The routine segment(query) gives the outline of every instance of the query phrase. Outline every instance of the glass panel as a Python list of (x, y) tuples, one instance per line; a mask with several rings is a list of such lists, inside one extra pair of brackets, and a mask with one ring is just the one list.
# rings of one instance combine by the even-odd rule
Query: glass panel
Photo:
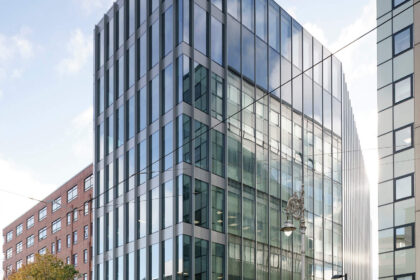
[(149, 273), (150, 275), (150, 279), (155, 280), (155, 279), (159, 279), (159, 244), (154, 244), (149, 247), (150, 257), (150, 268)]
[(267, 0), (256, 0), (256, 15), (255, 13), (256, 21), (256, 35), (258, 36), (265, 41), (267, 41)]
[[(410, 199), (405, 200), (395, 203), (394, 211), (395, 213), (395, 226), (403, 225), (407, 224), (412, 223), (415, 221), (415, 210), (414, 206), (415, 202), (413, 197)], [(388, 218), (392, 218), (392, 216)]]
[(397, 55), (406, 50), (412, 47), (412, 43), (411, 34), (412, 33), (411, 28), (408, 28), (404, 30), (397, 33), (393, 35), (394, 51), (394, 55)]
[(194, 123), (195, 135), (194, 143), (195, 155), (195, 165), (203, 169), (208, 170), (209, 160), (208, 154), (209, 146), (208, 148), (209, 143), (209, 139), (208, 126), (203, 124), (199, 121), (195, 121)]
[(251, 188), (244, 186), (243, 201), (243, 212), (247, 214), (242, 216), (243, 220), (242, 234), (245, 238), (249, 238), (250, 239), (255, 240), (255, 202), (256, 196), (255, 191)]
[(128, 128), (127, 139), (132, 139), (130, 138), (134, 137), (135, 129), (135, 104), (134, 97), (131, 97), (127, 102), (126, 107), (128, 108), (127, 117), (127, 126)]
[(209, 206), (208, 207), (209, 201), (208, 203), (209, 195), (209, 187), (208, 183), (196, 179), (195, 182), (194, 198), (195, 200), (195, 219), (194, 224), (197, 226), (208, 228)]
[(211, 78), (211, 95), (212, 101), (211, 99), (212, 117), (213, 117), (221, 121), (224, 119), (224, 82), (223, 78), (214, 73), (212, 73)]
[(208, 83), (208, 71), (203, 65), (196, 63), (194, 63), (195, 79), (194, 78), (195, 99), (195, 107), (200, 110), (206, 113), (208, 113), (209, 108)]
[[(150, 68), (151, 68), (158, 63), (159, 59), (159, 20), (158, 20), (152, 24), (153, 25), (149, 27), (150, 29), (149, 33), (150, 39), (149, 37), (150, 51)], [(159, 2), (157, 1), (152, 1), (155, 2)]]
[(255, 58), (257, 63), (256, 68), (256, 83), (265, 89), (267, 88), (267, 75), (268, 77), (267, 68), (267, 44), (262, 41), (258, 39), (256, 41), (256, 58)]
[[(227, 51), (228, 55), (227, 54), (228, 65), (234, 68), (238, 71), (240, 71), (241, 67), (240, 53), (241, 55), (240, 46), (241, 41), (240, 34), (240, 27), (239, 23), (234, 20), (230, 17), (228, 17), (227, 29), (228, 49)], [(228, 3), (232, 3), (238, 1), (239, 3), (239, 0), (234, 0), (232, 1), (228, 1)], [(229, 7), (228, 5), (228, 9), (229, 11)]]
[(212, 173), (216, 174), (223, 177), (224, 176), (225, 164), (224, 157), (225, 159), (225, 151), (224, 134), (219, 132), (215, 130), (214, 129), (211, 133), (212, 149)]
[(124, 106), (122, 106), (117, 109), (117, 147), (120, 147), (124, 142)]
[(192, 135), (191, 118), (186, 115), (182, 115), (177, 117), (177, 151), (178, 149), (177, 156), (177, 161), (178, 163), (183, 161), (186, 162), (191, 163), (191, 133)]
[(122, 55), (116, 63), (118, 66), (116, 76), (117, 76), (116, 83), (117, 81), (118, 97), (119, 97), (123, 95), (124, 91), (124, 58)]
[(280, 87), (280, 56), (277, 52), (270, 48), (269, 49), (269, 91), (272, 93)]
[(195, 3), (194, 10), (194, 47), (201, 52), (206, 55), (207, 55), (207, 29), (208, 31), (207, 24), (207, 14), (205, 10), (204, 10), (196, 4)]
[(225, 262), (225, 246), (221, 244), (216, 243), (212, 243), (212, 280), (216, 280), (225, 279), (225, 268), (224, 270)]
[(186, 223), (191, 223), (191, 219), (192, 215), (191, 210), (192, 209), (191, 202), (192, 204), (191, 196), (192, 186), (191, 177), (187, 175), (181, 175), (177, 177), (177, 223), (185, 222)]
[(397, 152), (408, 148), (412, 146), (412, 126), (409, 126), (395, 131), (394, 134), (394, 151)]
[(172, 279), (173, 261), (173, 239), (169, 239), (164, 241), (162, 245), (163, 247), (163, 255), (164, 253), (163, 260), (163, 279), (167, 280)]
[(151, 166), (150, 171), (149, 177), (152, 178), (158, 175), (159, 173), (159, 155), (160, 157), (159, 150), (159, 131), (158, 131), (153, 134), (154, 135), (149, 136), (149, 166)]
[(179, 235), (177, 238), (177, 245), (176, 272), (177, 276), (176, 279), (179, 280), (190, 279), (191, 271), (192, 259), (192, 250), (191, 237), (186, 235)]
[(243, 27), (242, 42), (242, 52), (243, 70), (243, 74), (248, 78), (253, 81), (254, 79), (254, 52), (255, 54), (254, 47), (254, 35), (250, 32), (244, 28)]
[(395, 179), (395, 200), (399, 200), (404, 198), (411, 197), (413, 194), (413, 175), (409, 175), (401, 178)]
[(124, 205), (123, 205), (115, 209), (116, 213), (116, 242), (117, 242), (116, 246), (118, 247), (123, 245), (124, 235)]
[(414, 229), (413, 225), (407, 225), (409, 226), (398, 227), (400, 228), (395, 228), (395, 249), (400, 249), (408, 247), (412, 247), (414, 244), (414, 237), (413, 232), (414, 234)]
[(179, 0), (178, 3), (178, 12), (177, 10), (178, 16), (178, 35), (177, 33), (178, 39), (178, 43), (180, 43), (183, 41), (189, 44), (190, 33), (189, 28), (189, 9), (190, 3), (189, 5), (190, 0)]
[[(268, 206), (269, 206), (268, 202), (268, 198), (267, 196), (260, 193), (258, 193), (257, 200), (257, 241), (259, 242), (268, 243)], [(264, 263), (265, 266), (268, 263)]]
[(222, 65), (223, 65), (223, 24), (213, 17), (211, 17), (211, 58), (216, 62)]
[[(252, 31), (254, 31), (254, 0), (242, 0), (242, 24)], [(235, 2), (233, 1), (228, 1), (228, 3), (231, 2)]]
[(238, 20), (240, 20), (240, 0), (231, 0), (227, 1), (227, 7), (228, 13), (234, 17)]
[(279, 7), (272, 1), (270, 1), (269, 10), (269, 45), (273, 48), (278, 52), (280, 52), (280, 18)]
[(395, 274), (398, 275), (411, 273), (415, 273), (416, 267), (415, 261), (416, 263), (415, 248), (411, 249), (399, 250), (395, 252)]
[(149, 232), (152, 233), (157, 232), (159, 229), (159, 188), (157, 187), (150, 191), (150, 194), (149, 213), (150, 217), (150, 228)]
[(173, 42), (173, 10), (172, 6), (166, 10), (164, 14), (164, 55), (166, 55), (172, 50)]
[(137, 268), (138, 270), (138, 274), (139, 280), (145, 280), (146, 278), (146, 248), (141, 248), (143, 249), (138, 250), (138, 264)]
[(149, 81), (149, 122), (150, 124), (157, 120), (159, 116), (159, 75), (158, 75), (153, 78), (153, 80)]
[(224, 208), (225, 200), (224, 189), (219, 188), (214, 186), (212, 186), (212, 230), (214, 230), (220, 232), (224, 232), (224, 217), (225, 213)]
[(290, 61), (291, 59), (291, 17), (283, 10), (281, 10), (281, 55), (283, 56)]
[(387, 230), (383, 230), (378, 232), (378, 237), (379, 253), (386, 252), (394, 250), (394, 231), (393, 229), (389, 229)]
[(164, 211), (163, 220), (163, 227), (166, 228), (173, 225), (173, 196), (174, 198), (173, 181), (171, 180), (169, 181), (165, 182), (163, 185), (164, 192), (164, 196), (163, 213)]
[(209, 247), (208, 242), (209, 241), (196, 238), (195, 239), (195, 279), (199, 279), (204, 280), (209, 279)]
[(147, 152), (146, 139), (139, 144), (138, 150), (139, 156), (138, 154), (139, 166), (139, 177), (138, 175), (139, 184), (141, 184), (145, 182), (146, 181), (147, 167)]
[(237, 182), (229, 179), (228, 194), (228, 232), (233, 234), (240, 235), (241, 233), (241, 219), (242, 221), (241, 212), (241, 185)]
[(146, 221), (147, 219), (146, 215), (146, 211), (147, 207), (146, 208), (147, 203), (146, 198), (146, 194), (140, 195), (142, 196), (137, 197), (137, 215), (139, 220), (138, 221), (138, 233), (137, 237), (138, 239), (143, 237), (146, 236)]
[(171, 168), (172, 168), (173, 162), (173, 150), (174, 146), (173, 133), (173, 122), (169, 122), (164, 128), (162, 140), (163, 144), (163, 151), (164, 157), (163, 166), (163, 170), (167, 170)]
[(164, 81), (163, 84), (163, 90), (164, 94), (163, 99), (164, 97), (163, 106), (163, 113), (165, 113), (172, 109), (173, 105), (173, 101), (174, 97), (173, 92), (173, 67), (171, 63), (170, 65), (165, 68), (163, 72), (163, 77)]
[(190, 85), (191, 80), (190, 75), (190, 59), (186, 56), (181, 56), (177, 58), (177, 102), (179, 103), (183, 101), (191, 105), (192, 103), (192, 99)]
[(412, 76), (405, 78), (404, 79), (399, 81), (394, 84), (394, 103), (397, 103), (411, 97), (412, 95)]

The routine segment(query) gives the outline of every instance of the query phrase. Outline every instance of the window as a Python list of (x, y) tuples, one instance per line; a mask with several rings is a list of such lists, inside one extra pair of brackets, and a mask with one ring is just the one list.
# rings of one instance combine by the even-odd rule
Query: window
[(52, 204), (52, 212), (54, 212), (61, 208), (61, 197), (59, 197), (53, 201)]
[(256, 21), (256, 35), (258, 36), (265, 41), (266, 41), (267, 37), (267, 0), (256, 0), (256, 14), (255, 16), (257, 20)]
[(34, 261), (34, 254), (31, 254), (27, 256), (26, 261), (27, 259), (27, 264), (33, 263)]
[(124, 92), (124, 58), (122, 55), (116, 62), (117, 66), (116, 71), (116, 81), (117, 85), (116, 85), (118, 93), (118, 97), (122, 96)]
[(122, 104), (117, 110), (117, 147), (119, 147), (123, 144), (124, 140), (124, 107)]
[(16, 262), (16, 270), (18, 270), (22, 267), (23, 263), (22, 260), (20, 260)]
[(77, 253), (76, 255), (75, 253), (72, 257), (73, 261), (73, 264), (76, 268), (78, 264), (77, 256), (78, 257)]
[(173, 239), (169, 239), (162, 242), (163, 262), (164, 262), (163, 267), (163, 279), (167, 279), (168, 280), (172, 279), (173, 261)]
[(268, 77), (267, 68), (267, 45), (262, 41), (258, 39), (256, 39), (256, 58), (255, 58), (258, 62), (256, 66), (256, 83), (265, 89), (267, 88), (267, 75)]
[(13, 270), (13, 265), (8, 265), (6, 268), (6, 276), (8, 276), (12, 274)]
[(412, 124), (408, 126), (404, 127), (394, 131), (394, 152), (398, 152), (412, 147), (412, 137), (413, 129)]
[(146, 128), (147, 120), (147, 114), (148, 116), (147, 109), (147, 93), (146, 86), (143, 86), (138, 93), (138, 103), (137, 107), (139, 111), (138, 116), (138, 131), (141, 131), (145, 129)]
[(126, 102), (127, 114), (127, 139), (130, 139), (134, 137), (135, 129), (135, 102), (134, 97), (132, 97)]
[(195, 205), (195, 219), (194, 224), (197, 226), (208, 228), (209, 206), (208, 208), (209, 188), (208, 183), (196, 179), (195, 182), (195, 189), (194, 193)]
[(211, 17), (211, 57), (213, 60), (221, 65), (223, 65), (223, 24), (213, 17)]
[(117, 39), (117, 46), (120, 47), (124, 42), (124, 9), (122, 6), (117, 12), (116, 18), (117, 22), (116, 21), (117, 27), (116, 33)]
[(39, 241), (40, 241), (46, 238), (47, 236), (47, 228), (45, 227), (41, 229), (40, 229), (38, 233), (38, 235)]
[(70, 257), (66, 257), (66, 264), (68, 264), (69, 266), (70, 262)]
[(194, 141), (195, 157), (195, 165), (203, 169), (208, 170), (208, 152), (209, 136), (208, 129), (207, 125), (195, 120), (195, 133), (196, 137)]
[(404, 29), (398, 32), (393, 35), (393, 50), (394, 56), (395, 56), (411, 48), (412, 48), (412, 28), (411, 26), (409, 27)]
[(163, 98), (164, 100), (162, 102), (163, 106), (163, 110), (162, 114), (166, 113), (167, 112), (171, 109), (172, 109), (174, 101), (173, 86), (173, 65), (171, 64), (165, 68), (162, 74), (163, 78)]
[(39, 214), (38, 220), (41, 221), (47, 216), (47, 207), (45, 207), (41, 209), (38, 214)]
[(12, 248), (10, 248), (6, 250), (6, 259), (10, 259), (12, 256)]
[[(242, 3), (242, 24), (248, 28), (249, 30), (254, 31), (254, 0), (243, 0)], [(240, 19), (238, 18), (237, 18), (238, 20)]]
[(29, 248), (33, 246), (34, 244), (34, 235), (30, 235), (32, 236), (27, 237), (26, 242), (26, 247)]
[(224, 176), (225, 165), (225, 151), (224, 134), (216, 130), (212, 130), (214, 131), (211, 131), (212, 151), (212, 172), (220, 176)]
[(54, 233), (60, 230), (61, 228), (61, 219), (59, 219), (55, 220), (52, 224), (52, 233)]
[(141, 77), (145, 75), (147, 67), (147, 59), (146, 50), (147, 46), (146, 35), (147, 33), (145, 32), (140, 38), (138, 44), (138, 48), (139, 48), (138, 52), (139, 52), (139, 76)]
[(42, 255), (46, 254), (47, 250), (46, 251), (46, 247), (41, 248), (38, 252), (41, 256)]
[(190, 58), (186, 56), (183, 55), (177, 58), (176, 85), (177, 85), (176, 93), (177, 91), (177, 103), (179, 103), (183, 101), (191, 105), (192, 103), (192, 98), (191, 89), (190, 82), (191, 84), (190, 69)]
[(93, 176), (91, 175), (85, 179), (84, 182), (84, 191), (86, 191), (92, 188), (93, 186)]
[[(157, 20), (149, 27), (150, 29), (149, 33), (150, 39), (149, 37), (150, 51), (150, 68), (151, 68), (157, 64), (159, 60), (159, 20)], [(158, 1), (153, 1), (156, 2)]]
[(54, 242), (52, 243), (51, 244), (51, 253), (54, 254), (56, 253), (56, 243)]
[(154, 244), (150, 246), (149, 245), (149, 249), (150, 257), (149, 255), (150, 265), (150, 278), (148, 279), (159, 279), (159, 244)]
[(172, 49), (173, 41), (173, 10), (172, 6), (166, 10), (164, 14), (164, 23), (163, 21), (164, 27), (163, 26), (164, 33), (164, 41), (163, 56), (167, 55)]
[(23, 245), (22, 241), (16, 244), (16, 254), (20, 253), (20, 251), (21, 253), (23, 249)]
[(183, 41), (189, 44), (190, 33), (189, 24), (189, 0), (179, 0), (178, 3), (177, 22), (178, 26), (177, 35), (178, 43), (180, 43)]
[(149, 122), (150, 124), (157, 120), (159, 116), (159, 75), (158, 75), (153, 78), (153, 80), (149, 82)]
[(243, 28), (242, 37), (242, 56), (243, 68), (242, 70), (244, 75), (248, 78), (253, 81), (254, 79), (254, 68), (255, 70), (254, 63), (254, 56), (255, 52), (254, 43), (254, 34), (253, 34), (249, 31), (247, 29)]
[(178, 163), (183, 161), (189, 163), (191, 163), (191, 138), (192, 132), (191, 123), (191, 119), (189, 116), (185, 115), (181, 115), (177, 117), (177, 161)]
[(207, 12), (201, 8), (201, 7), (196, 4), (195, 3), (194, 10), (194, 46), (197, 50), (206, 55), (207, 55), (207, 29), (208, 31), (207, 24)]
[(89, 227), (90, 226), (86, 225), (84, 227), (84, 235), (83, 235), (85, 240), (88, 239), (89, 233)]
[(195, 107), (200, 110), (204, 112), (208, 113), (209, 108), (208, 91), (208, 70), (202, 65), (198, 63), (194, 63), (195, 79), (194, 78), (195, 98)]
[(412, 75), (409, 76), (404, 78), (398, 81), (394, 82), (393, 88), (394, 92), (394, 104), (396, 104), (409, 98), (412, 97), (413, 92), (412, 87)]
[(224, 208), (225, 200), (224, 189), (213, 186), (212, 189), (212, 229), (219, 232), (224, 232)]
[(414, 247), (414, 226), (415, 225), (411, 224), (410, 225), (406, 225), (394, 228), (395, 232), (394, 246), (395, 250), (409, 248)]
[(192, 201), (191, 197), (192, 183), (191, 177), (187, 175), (179, 175), (177, 178), (177, 202), (176, 200), (177, 205), (176, 207), (177, 211), (176, 215), (177, 219), (177, 224), (182, 222), (187, 223), (191, 223), (191, 219), (192, 215), (191, 211), (192, 207), (191, 205)]
[[(408, 2), (408, 0), (393, 0), (393, 8), (395, 8), (403, 4), (404, 3)], [(410, 279), (412, 278), (408, 278), (406, 279)], [(405, 277), (404, 280), (406, 280)], [(396, 278), (399, 279), (401, 278)], [(401, 279), (403, 279), (402, 277)]]
[(112, 66), (107, 69), (106, 72), (106, 82), (107, 100), (107, 107), (108, 107), (113, 104), (114, 100), (114, 75), (113, 68)]
[(408, 275), (397, 276), (396, 275), (395, 280), (415, 280), (414, 276), (415, 278), (414, 274), (410, 274)]
[(278, 5), (277, 5), (272, 1), (270, 1), (269, 8), (269, 45), (273, 48), (278, 52), (280, 52), (280, 17)]
[(225, 272), (224, 268), (225, 260), (225, 249), (224, 245), (216, 243), (212, 243), (212, 268), (213, 266), (212, 275), (212, 279), (225, 279)]
[(208, 270), (209, 266), (208, 261), (209, 263), (209, 248), (208, 241), (197, 238), (195, 238), (195, 266), (194, 264), (195, 270), (195, 279), (208, 279), (209, 277), (209, 272)]
[(7, 231), (6, 238), (6, 242), (10, 242), (13, 238), (13, 231), (9, 231), (8, 233)]
[(149, 233), (153, 233), (159, 230), (159, 188), (157, 187), (150, 191), (150, 199), (149, 208), (150, 213), (149, 222), (150, 220), (149, 229)]
[(61, 252), (61, 247), (62, 249), (61, 243), (61, 239), (58, 239), (57, 242), (57, 252)]
[(134, 83), (135, 79), (134, 74), (135, 76), (135, 52), (134, 43), (126, 52), (126, 60), (127, 60), (125, 72), (127, 76), (126, 79), (126, 83), (127, 83), (126, 87), (127, 89), (132, 87)]
[(168, 181), (163, 184), (164, 193), (163, 214), (164, 212), (163, 219), (163, 228), (166, 228), (173, 225), (173, 197), (174, 199), (173, 181), (171, 180), (169, 181)]
[(89, 202), (85, 202), (84, 205), (84, 216), (88, 215), (89, 213)]
[(229, 14), (233, 16), (237, 19), (240, 20), (241, 2), (240, 0), (229, 0), (231, 1), (227, 1), (227, 9)]
[(414, 187), (413, 180), (413, 174), (410, 174), (410, 175), (402, 177), (396, 178), (394, 182), (395, 192), (395, 200), (397, 201), (403, 199), (408, 198), (413, 196), (413, 191)]
[(70, 225), (71, 223), (71, 212), (67, 213), (67, 225)]
[(149, 165), (151, 166), (150, 170), (150, 174), (149, 177), (152, 178), (158, 175), (159, 171), (159, 155), (160, 157), (159, 150), (159, 130), (149, 137)]
[(77, 244), (78, 240), (78, 236), (77, 231), (74, 231), (73, 234), (73, 243), (74, 245)]
[(70, 248), (71, 244), (71, 236), (69, 233), (66, 237), (66, 244), (67, 248)]
[(211, 99), (212, 97), (211, 105), (211, 109), (212, 117), (213, 117), (221, 121), (224, 119), (224, 82), (223, 78), (214, 73), (212, 73), (211, 80)]
[[(227, 53), (228, 51), (227, 59), (228, 65), (232, 67), (238, 71), (240, 71), (241, 67), (241, 61), (240, 56), (241, 52), (240, 50), (241, 46), (240, 29), (240, 24), (234, 20), (230, 17), (228, 17), (227, 30), (227, 49), (228, 47)], [(234, 1), (228, 1), (229, 3)]]
[(88, 261), (88, 250), (86, 249), (84, 249), (83, 254), (83, 263), (85, 263), (85, 265)]
[(34, 216), (31, 216), (31, 217), (27, 219), (27, 229), (32, 228), (34, 225)]
[(71, 202), (73, 200), (76, 198), (77, 198), (78, 192), (78, 188), (77, 188), (78, 186), (77, 185), (71, 188), (71, 189), (67, 191), (67, 203)]
[(20, 236), (22, 234), (23, 230), (23, 224), (19, 224), (16, 228), (16, 236)]

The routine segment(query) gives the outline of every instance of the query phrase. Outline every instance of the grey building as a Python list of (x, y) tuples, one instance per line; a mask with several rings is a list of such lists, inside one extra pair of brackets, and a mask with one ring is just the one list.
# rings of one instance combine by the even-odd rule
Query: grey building
[(417, 1), (391, 0), (377, 0), (377, 21), (379, 26), (377, 32), (377, 51), (378, 76), (377, 80), (378, 108), (378, 137), (379, 159), (378, 198), (379, 230), (378, 234), (379, 242), (379, 278), (386, 279), (412, 280), (416, 278), (420, 263), (418, 244), (420, 240), (418, 218), (419, 203), (415, 195), (418, 191), (418, 175), (420, 153), (416, 147), (420, 117), (418, 108), (420, 108), (419, 100), (416, 96), (419, 84), (416, 74), (420, 71), (418, 62), (420, 33), (420, 8)]
[[(344, 85), (341, 63), (324, 47), (273, 1), (261, 0), (193, 0), (138, 1), (130, 0), (116, 2), (95, 28), (95, 115), (95, 158), (94, 163), (96, 204), (94, 224), (94, 278), (100, 279), (301, 279), (300, 233), (287, 237), (279, 230), (285, 219), (283, 211), (290, 196), (305, 187), (306, 221), (306, 265), (304, 269), (307, 279), (330, 279), (332, 275), (350, 271), (370, 271), (370, 260), (368, 256), (365, 263), (347, 261), (342, 252), (353, 252), (352, 247), (370, 257), (370, 235), (369, 194), (366, 184), (358, 184), (354, 176), (363, 176), (363, 172), (347, 172), (363, 166), (348, 95)], [(346, 231), (349, 227), (365, 230), (362, 234)], [(353, 207), (346, 207), (346, 202), (361, 200)], [(358, 147), (359, 153), (346, 153)], [(358, 212), (360, 219), (353, 219)]]

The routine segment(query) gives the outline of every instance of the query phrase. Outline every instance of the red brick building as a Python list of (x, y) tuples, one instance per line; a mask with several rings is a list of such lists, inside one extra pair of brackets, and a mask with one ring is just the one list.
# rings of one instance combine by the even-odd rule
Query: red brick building
[(42, 254), (48, 251), (56, 255), (65, 262), (73, 264), (82, 275), (82, 279), (91, 279), (91, 256), (92, 244), (91, 240), (92, 228), (92, 216), (91, 201), (93, 188), (92, 165), (90, 165), (84, 169), (51, 194), (9, 225), (3, 229), (3, 236), (4, 240), (3, 249), (4, 256), (3, 269), (6, 278), (11, 272), (19, 269), (22, 265), (33, 261), (36, 253)]

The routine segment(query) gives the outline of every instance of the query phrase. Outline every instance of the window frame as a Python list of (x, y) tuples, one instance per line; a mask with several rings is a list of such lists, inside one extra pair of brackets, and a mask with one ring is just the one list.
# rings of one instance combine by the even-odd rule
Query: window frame
[(60, 195), (59, 197), (58, 197), (52, 201), (52, 213), (53, 213), (59, 210), (62, 206), (62, 200)]
[[(35, 223), (34, 215), (32, 215), (32, 216), (26, 219), (26, 229), (30, 229), (30, 228), (34, 227)], [(32, 221), (30, 225), (29, 221)]]
[[(414, 147), (413, 144), (414, 131), (413, 124), (409, 124), (394, 130), (393, 131), (393, 153), (396, 154), (405, 151)], [(396, 143), (396, 133), (407, 128), (410, 128), (411, 132), (411, 141), (410, 145), (401, 149), (397, 150)]]
[[(393, 104), (396, 105), (397, 105), (410, 99), (413, 97), (413, 74), (411, 74), (406, 76), (405, 76), (393, 82), (392, 87), (392, 92)], [(408, 77), (410, 80), (410, 96), (401, 100), (400, 100), (396, 102), (395, 99), (395, 85), (399, 82), (403, 81), (403, 80), (407, 79)]]
[(71, 202), (72, 201), (78, 197), (78, 185), (76, 185), (74, 186), (68, 190), (67, 191), (67, 203)]
[[(40, 221), (44, 220), (47, 216), (47, 206), (44, 207), (38, 211), (38, 221)], [(43, 214), (43, 216), (40, 215)]]
[(410, 0), (406, 0), (397, 5), (395, 5), (395, 0), (393, 0), (392, 3), (392, 8), (394, 9), (401, 6), (402, 5), (408, 2)]
[[(412, 25), (409, 26), (404, 28), (397, 32), (393, 34), (392, 35), (392, 57), (394, 58), (412, 49), (413, 47), (413, 30)], [(399, 52), (400, 53), (395, 53), (395, 37), (401, 33), (402, 33), (408, 30), (409, 29), (410, 31), (410, 47)]]
[[(408, 224), (403, 225), (395, 227), (394, 228), (394, 235), (393, 239), (394, 247), (394, 251), (404, 250), (407, 249), (414, 248), (415, 246), (415, 223), (410, 223)], [(410, 246), (405, 247), (401, 248), (397, 248), (396, 245), (397, 240), (396, 237), (396, 233), (397, 229), (407, 227), (409, 226), (411, 227), (412, 237), (412, 245)], [(402, 277), (402, 275), (399, 275), (399, 277)], [(408, 276), (410, 275), (405, 275)]]
[[(407, 174), (399, 177), (394, 178), (393, 181), (394, 200), (394, 202), (398, 202), (404, 200), (409, 199), (414, 197), (414, 175), (412, 172), (411, 174)], [(397, 180), (404, 178), (406, 177), (411, 177), (411, 194), (410, 196), (399, 199), (396, 198), (396, 184)]]

